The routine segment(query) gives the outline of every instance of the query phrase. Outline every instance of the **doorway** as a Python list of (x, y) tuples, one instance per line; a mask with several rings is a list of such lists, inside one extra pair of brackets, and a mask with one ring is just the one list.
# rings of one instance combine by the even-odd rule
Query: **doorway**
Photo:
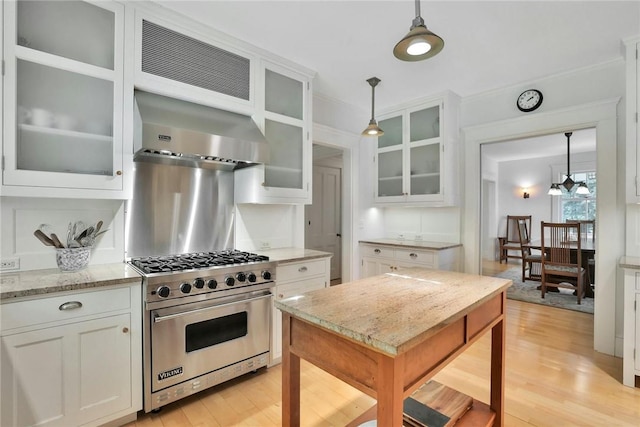
[(331, 253), (330, 275), (331, 285), (342, 283), (342, 201), (342, 192), (343, 153), (340, 149), (317, 144), (313, 144), (313, 172), (312, 205), (305, 205), (305, 248), (314, 249)]
[(624, 253), (624, 211), (618, 202), (618, 191), (608, 190), (617, 188), (618, 168), (617, 106), (619, 97), (592, 103), (574, 106), (546, 113), (534, 114), (463, 128), (464, 142), (465, 193), (464, 200), (465, 208), (463, 220), (463, 243), (465, 250), (465, 271), (472, 273), (479, 272), (481, 263), (479, 222), (480, 210), (481, 176), (480, 148), (482, 144), (561, 132), (571, 129), (595, 127), (597, 138), (596, 159), (598, 168), (601, 172), (598, 178), (598, 221), (602, 224), (608, 224), (607, 238), (596, 238), (596, 284), (594, 303), (594, 350), (613, 355), (617, 347), (616, 342), (621, 336), (621, 330), (616, 330), (616, 323), (622, 324), (622, 303), (616, 301), (618, 284), (617, 275), (618, 260)]

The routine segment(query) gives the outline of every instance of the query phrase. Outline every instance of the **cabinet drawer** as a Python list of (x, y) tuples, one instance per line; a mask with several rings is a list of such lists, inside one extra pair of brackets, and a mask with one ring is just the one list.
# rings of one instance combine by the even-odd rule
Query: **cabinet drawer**
[(399, 249), (395, 251), (395, 258), (399, 261), (406, 262), (417, 263), (432, 267), (435, 265), (436, 259), (436, 254), (431, 251), (409, 250)]
[(394, 258), (394, 253), (393, 249), (381, 246), (362, 246), (362, 256), (375, 257)]
[(315, 260), (295, 263), (284, 265), (278, 265), (277, 270), (277, 281), (279, 282), (293, 280), (298, 280), (317, 275), (325, 274), (325, 262), (324, 258), (319, 260)]
[(2, 328), (3, 332), (11, 329), (67, 320), (111, 312), (118, 310), (127, 310), (131, 308), (130, 290), (127, 286), (122, 288), (88, 292), (64, 295), (33, 300), (2, 304), (1, 311)]

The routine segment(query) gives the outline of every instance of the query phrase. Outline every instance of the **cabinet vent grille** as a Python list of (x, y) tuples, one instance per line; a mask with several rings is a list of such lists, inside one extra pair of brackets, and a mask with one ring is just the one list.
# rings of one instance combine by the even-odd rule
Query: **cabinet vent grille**
[(202, 88), (245, 100), (249, 100), (250, 88), (250, 60), (246, 58), (165, 28), (143, 19), (142, 34), (142, 71), (154, 75)]

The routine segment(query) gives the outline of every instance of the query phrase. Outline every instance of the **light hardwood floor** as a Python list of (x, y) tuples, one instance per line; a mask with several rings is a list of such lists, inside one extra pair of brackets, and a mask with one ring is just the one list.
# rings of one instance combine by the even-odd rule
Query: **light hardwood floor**
[[(592, 351), (593, 335), (593, 315), (509, 300), (507, 304), (506, 354), (505, 425), (509, 427), (530, 426), (607, 426), (640, 426), (640, 389), (622, 386), (622, 360)], [(188, 427), (245, 426), (268, 427), (281, 425), (281, 370), (279, 365), (232, 381), (166, 406), (157, 414), (140, 414), (136, 423), (129, 423), (127, 427)], [(343, 426), (374, 403), (372, 399), (302, 360), (301, 395), (301, 426)], [(484, 402), (489, 401), (489, 363), (490, 341), (488, 334), (433, 378)]]

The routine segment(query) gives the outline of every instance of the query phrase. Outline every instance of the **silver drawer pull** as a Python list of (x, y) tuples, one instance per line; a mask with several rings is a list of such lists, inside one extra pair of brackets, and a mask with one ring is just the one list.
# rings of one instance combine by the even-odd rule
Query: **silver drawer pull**
[(409, 257), (410, 256), (412, 258), (417, 258), (418, 255), (415, 253), (410, 253)]
[(306, 266), (303, 266), (299, 268), (298, 271), (302, 273), (302, 272), (306, 272), (308, 270)]
[(58, 309), (62, 311), (66, 310), (70, 310), (77, 309), (82, 307), (82, 303), (78, 301), (72, 301), (61, 304)]
[(374, 251), (374, 253), (378, 254), (381, 253), (380, 249), (377, 249), (377, 247)]

